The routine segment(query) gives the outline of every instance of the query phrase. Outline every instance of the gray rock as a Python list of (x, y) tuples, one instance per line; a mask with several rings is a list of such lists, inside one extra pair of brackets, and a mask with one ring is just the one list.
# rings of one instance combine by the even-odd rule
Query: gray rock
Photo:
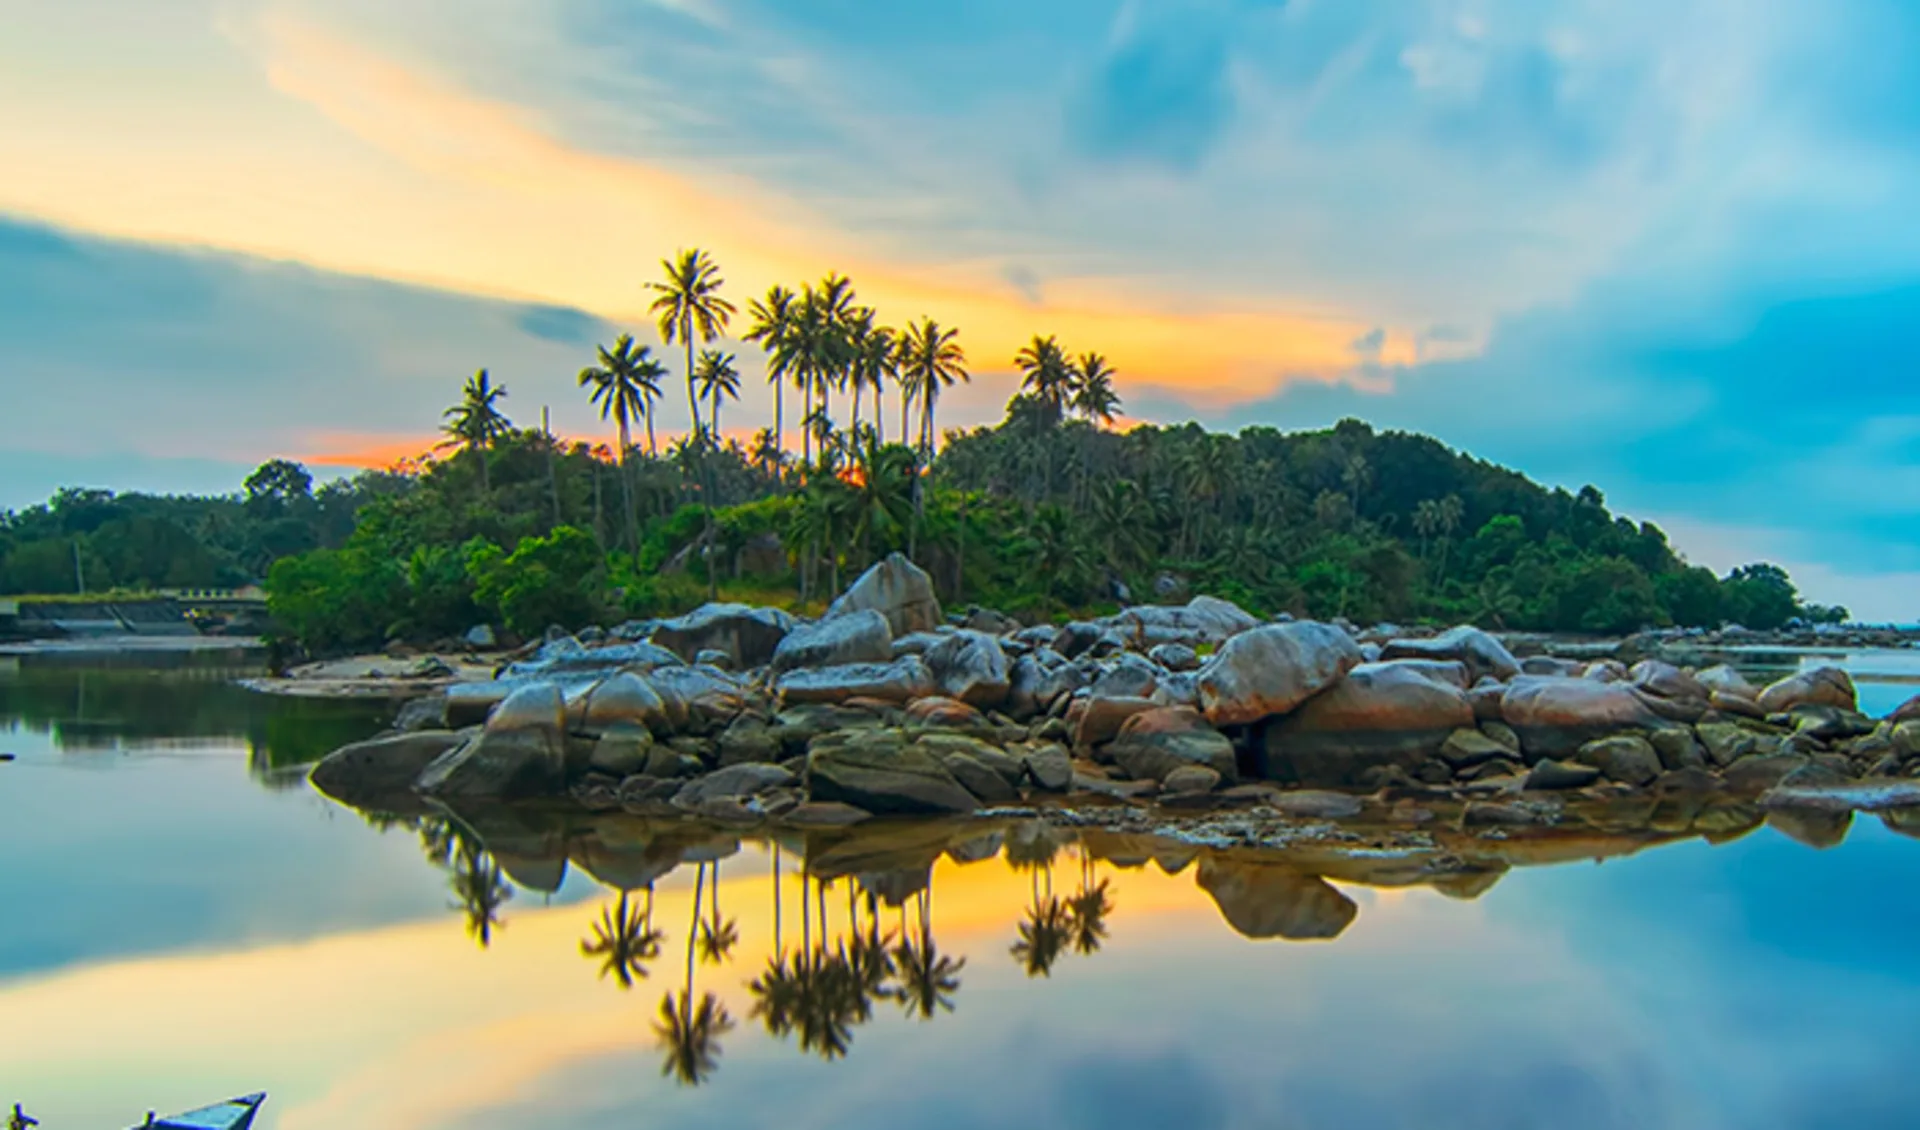
[(851, 743), (815, 749), (808, 758), (809, 795), (813, 801), (838, 801), (878, 814), (930, 814), (971, 812), (979, 805), (975, 798), (938, 759), (926, 751), (897, 744)]
[(1321, 623), (1307, 621), (1254, 628), (1236, 635), (1202, 666), (1198, 679), (1201, 704), (1210, 722), (1217, 726), (1249, 724), (1268, 717), (1287, 714), (1318, 693), (1337, 683), (1361, 661), (1359, 648), (1343, 630)]
[(798, 626), (785, 636), (773, 653), (770, 666), (777, 672), (852, 664), (887, 663), (893, 659), (891, 633), (887, 619), (878, 611), (868, 609), (853, 611), (809, 625)]
[(1704, 669), (1694, 674), (1694, 679), (1709, 693), (1727, 694), (1757, 703), (1760, 691), (1731, 666), (1721, 664)]
[(642, 772), (647, 766), (655, 748), (652, 733), (643, 725), (621, 723), (606, 728), (592, 748), (585, 767), (590, 771), (604, 774), (619, 779)]
[(1595, 766), (1611, 780), (1638, 786), (1650, 785), (1662, 772), (1661, 760), (1652, 745), (1644, 738), (1637, 735), (1617, 735), (1591, 741), (1582, 745), (1575, 757), (1581, 763)]
[(909, 656), (886, 663), (865, 663), (809, 670), (791, 670), (777, 679), (775, 689), (784, 702), (797, 704), (842, 702), (855, 697), (875, 698), (891, 702), (906, 702), (933, 694), (934, 688), (931, 675), (921, 657)]
[(915, 632), (893, 639), (892, 644), (892, 658), (898, 658), (908, 655), (924, 655), (933, 647), (947, 637), (948, 633), (942, 632)]
[(1807, 757), (1787, 754), (1755, 754), (1739, 758), (1727, 767), (1723, 776), (1730, 790), (1743, 793), (1761, 793), (1775, 786), (1795, 771), (1811, 763)]
[(410, 799), (414, 784), (426, 767), (474, 735), (446, 730), (422, 730), (380, 737), (344, 746), (324, 757), (308, 774), (311, 784), (329, 797), (356, 807), (379, 808), (384, 801), (401, 806)]
[(1497, 758), (1509, 758), (1516, 752), (1473, 728), (1463, 728), (1453, 732), (1439, 751), (1439, 756), (1457, 771), (1469, 768)]
[(1150, 699), (1133, 697), (1093, 698), (1086, 700), (1086, 707), (1074, 729), (1073, 744), (1077, 750), (1089, 750), (1116, 737), (1127, 720), (1137, 714), (1161, 708)]
[(1271, 778), (1314, 786), (1348, 787), (1363, 784), (1363, 775), (1371, 768), (1394, 765), (1410, 770), (1437, 754), (1454, 731), (1474, 725), (1473, 712), (1463, 692), (1393, 662), (1356, 666), (1339, 683), (1309, 699), (1293, 713), (1268, 725), (1265, 734), (1266, 773)]
[(470, 646), (477, 649), (490, 649), (496, 647), (498, 642), (496, 633), (490, 625), (484, 624), (479, 624), (470, 628), (464, 635), (464, 641)]
[(721, 650), (730, 654), (735, 669), (748, 669), (762, 666), (769, 662), (780, 643), (794, 627), (794, 619), (784, 611), (730, 603), (709, 603), (684, 616), (662, 622), (653, 630), (651, 641), (690, 662), (703, 650)]
[(1376, 662), (1392, 662), (1403, 669), (1463, 691), (1469, 690), (1473, 683), (1466, 665), (1458, 660), (1419, 658), (1388, 659), (1384, 656)]
[(1092, 682), (1091, 691), (1095, 697), (1110, 698), (1129, 697), (1146, 698), (1152, 695), (1162, 673), (1154, 664), (1139, 656), (1129, 653), (1122, 655)]
[(479, 736), (447, 752), (424, 768), (415, 786), (422, 794), (445, 799), (511, 799), (557, 792), (565, 776), (565, 710), (559, 686), (549, 683), (535, 683), (515, 689), (495, 711)]
[(517, 683), (492, 681), (488, 682), (454, 684), (446, 689), (445, 715), (447, 728), (455, 730), (484, 723), (494, 708), (502, 703)]
[(1705, 769), (1707, 762), (1705, 755), (1690, 729), (1680, 726), (1656, 728), (1647, 734), (1647, 739), (1656, 751), (1663, 767), (1670, 771), (1693, 769)]
[(995, 637), (979, 631), (961, 630), (944, 637), (927, 651), (924, 658), (938, 689), (947, 696), (976, 707), (999, 707), (1007, 701), (1011, 688), (1011, 674), (1008, 658)]
[(1664, 724), (1629, 686), (1584, 678), (1576, 679), (1522, 675), (1510, 683), (1502, 701), (1503, 718), (1519, 736), (1524, 753), (1530, 760), (1545, 757), (1561, 758), (1593, 739), (1629, 729), (1652, 729)]
[(1065, 792), (1070, 787), (1073, 773), (1071, 757), (1065, 747), (1055, 744), (1047, 744), (1028, 753), (1023, 759), (1028, 775), (1038, 789), (1049, 792)]
[(1068, 659), (1073, 659), (1092, 650), (1102, 637), (1104, 630), (1098, 624), (1076, 621), (1062, 626), (1056, 630), (1050, 645), (1052, 649)]
[(1761, 709), (1768, 714), (1780, 713), (1802, 705), (1825, 705), (1848, 711), (1857, 711), (1857, 697), (1852, 679), (1846, 671), (1837, 667), (1828, 666), (1801, 672), (1773, 683), (1760, 693), (1757, 701)]
[(888, 622), (891, 636), (903, 636), (916, 632), (932, 631), (944, 621), (929, 575), (897, 551), (868, 569), (829, 608), (825, 617), (829, 620), (863, 611), (879, 612)]
[(787, 823), (803, 827), (844, 827), (871, 819), (872, 814), (861, 808), (838, 802), (805, 802), (786, 812), (782, 818)]
[(1592, 765), (1544, 759), (1535, 764), (1528, 772), (1523, 787), (1530, 790), (1562, 790), (1584, 788), (1596, 782), (1601, 776), (1600, 770)]
[(730, 652), (720, 649), (709, 648), (699, 651), (694, 658), (695, 665), (711, 666), (723, 670), (729, 670), (733, 664), (733, 658)]
[(1264, 803), (1286, 816), (1296, 819), (1342, 819), (1359, 815), (1364, 807), (1360, 798), (1347, 793), (1310, 789), (1267, 793), (1261, 798)]
[(1148, 651), (1147, 656), (1149, 660), (1170, 672), (1182, 672), (1196, 670), (1201, 663), (1195, 649), (1183, 643), (1167, 643), (1154, 646)]
[(619, 725), (642, 726), (661, 734), (671, 728), (667, 704), (646, 678), (630, 671), (620, 671), (596, 683), (573, 703), (570, 712), (573, 728), (598, 734)]
[(777, 763), (786, 757), (785, 743), (781, 734), (775, 727), (759, 717), (744, 714), (732, 721), (717, 739), (718, 762), (722, 767), (746, 763)]
[(970, 609), (960, 626), (964, 629), (980, 632), (995, 636), (1008, 635), (1018, 632), (1022, 626), (1018, 621), (995, 610), (976, 607)]
[[(397, 712), (393, 727), (396, 731), (407, 732), (426, 730), (442, 730), (450, 728), (447, 720), (448, 698), (443, 692), (406, 700)], [(484, 717), (475, 721), (482, 721)]]
[(1223, 778), (1218, 772), (1204, 765), (1188, 764), (1179, 767), (1168, 773), (1162, 781), (1162, 796), (1210, 793), (1220, 785)]
[(1229, 783), (1238, 779), (1235, 754), (1231, 741), (1208, 725), (1198, 711), (1184, 707), (1162, 707), (1132, 715), (1123, 724), (1108, 751), (1113, 761), (1132, 778), (1160, 781), (1182, 766), (1204, 765)]
[(1672, 664), (1657, 660), (1644, 660), (1631, 667), (1629, 674), (1634, 685), (1643, 691), (1662, 698), (1706, 701), (1710, 689), (1695, 677)]
[(1000, 805), (1017, 802), (1021, 795), (999, 772), (965, 752), (953, 751), (939, 755), (940, 762), (959, 783), (983, 804)]
[(981, 738), (966, 734), (934, 732), (918, 735), (913, 744), (943, 759), (950, 754), (963, 754), (997, 773), (1010, 785), (1018, 786), (1025, 778), (1026, 773), (1023, 761)]
[(743, 763), (720, 769), (688, 782), (673, 796), (672, 803), (678, 808), (688, 811), (699, 810), (710, 801), (722, 798), (740, 799), (776, 789), (794, 786), (797, 782), (794, 774), (781, 766), (761, 763)]
[(1741, 758), (1757, 751), (1759, 744), (1759, 737), (1751, 731), (1734, 723), (1714, 722), (1701, 722), (1696, 728), (1696, 732), (1713, 764), (1724, 767)]
[(1184, 606), (1146, 605), (1130, 607), (1097, 622), (1101, 629), (1118, 637), (1124, 646), (1142, 652), (1160, 644), (1177, 643), (1189, 645), (1216, 644), (1257, 625), (1258, 621), (1230, 602), (1201, 595)]
[(1460, 625), (1430, 639), (1394, 639), (1383, 646), (1382, 659), (1436, 659), (1457, 661), (1466, 665), (1472, 682), (1488, 676), (1504, 681), (1520, 674), (1521, 666), (1504, 645), (1487, 632), (1470, 625)]
[(1157, 703), (1168, 706), (1183, 706), (1198, 709), (1200, 704), (1197, 673), (1193, 672), (1166, 673), (1160, 679), (1149, 697)]

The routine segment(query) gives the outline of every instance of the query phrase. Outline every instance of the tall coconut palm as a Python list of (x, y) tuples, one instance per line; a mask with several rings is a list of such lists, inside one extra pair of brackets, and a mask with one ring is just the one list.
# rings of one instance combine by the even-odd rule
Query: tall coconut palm
[(487, 369), (481, 369), (464, 384), (462, 402), (444, 411), (442, 432), (450, 438), (440, 447), (457, 447), (470, 453), (478, 460), (483, 493), (490, 493), (490, 479), (487, 454), (495, 441), (511, 433), (511, 421), (498, 409), (498, 402), (508, 396), (505, 384), (493, 385)]
[[(775, 396), (774, 452), (782, 451), (784, 444), (784, 386), (790, 375), (792, 355), (789, 343), (795, 317), (796, 299), (792, 292), (777, 284), (770, 288), (765, 298), (751, 301), (749, 311), (753, 323), (743, 338), (760, 344), (768, 357), (767, 378)], [(777, 459), (768, 463), (769, 470), (778, 471), (778, 463)]]
[(1048, 427), (1059, 423), (1073, 398), (1077, 374), (1066, 354), (1054, 337), (1037, 335), (1016, 355), (1015, 362), (1023, 375), (1022, 389), (1033, 397), (1042, 409), (1042, 420)]
[(884, 385), (896, 375), (898, 354), (893, 330), (875, 323), (873, 310), (863, 308), (857, 311), (848, 326), (849, 382), (854, 394), (853, 421), (858, 426), (860, 398), (864, 389), (872, 388), (875, 400), (873, 417), (879, 437), (884, 441)]
[[(900, 339), (897, 362), (903, 385), (903, 401), (917, 395), (922, 406), (918, 445), (921, 455), (915, 470), (913, 485), (914, 516), (909, 531), (909, 557), (917, 556), (918, 526), (924, 518), (923, 468), (931, 459), (933, 451), (935, 410), (942, 388), (971, 379), (965, 368), (965, 353), (958, 341), (958, 329), (943, 328), (930, 317), (923, 317), (920, 322), (909, 325)], [(903, 409), (903, 441), (906, 440)]]
[(656, 453), (651, 405), (660, 394), (659, 382), (668, 372), (644, 344), (636, 347), (631, 335), (621, 334), (611, 349), (603, 346), (598, 349), (597, 364), (582, 369), (578, 375), (579, 387), (591, 387), (590, 400), (599, 407), (603, 419), (613, 418), (618, 431), (623, 502), (626, 509), (630, 551), (638, 552), (637, 515), (634, 511), (630, 453), (632, 449), (631, 424), (635, 416), (646, 422), (649, 455)]
[(696, 365), (696, 378), (702, 398), (708, 403), (708, 421), (713, 440), (716, 445), (720, 442), (720, 416), (723, 399), (739, 400), (740, 375), (736, 367), (734, 354), (705, 349), (701, 354)]
[(1082, 355), (1075, 364), (1076, 377), (1071, 407), (1090, 422), (1100, 425), (1110, 425), (1121, 405), (1121, 399), (1113, 383), (1115, 372), (1103, 356), (1096, 352), (1089, 352)]
[(723, 333), (736, 308), (719, 294), (724, 282), (714, 261), (704, 250), (686, 248), (662, 263), (666, 280), (648, 283), (647, 287), (657, 295), (650, 308), (655, 315), (664, 340), (669, 344), (683, 343), (686, 354), (686, 375), (691, 427), (696, 433), (701, 425), (698, 397), (695, 390), (695, 357), (696, 337), (700, 343), (711, 342)]

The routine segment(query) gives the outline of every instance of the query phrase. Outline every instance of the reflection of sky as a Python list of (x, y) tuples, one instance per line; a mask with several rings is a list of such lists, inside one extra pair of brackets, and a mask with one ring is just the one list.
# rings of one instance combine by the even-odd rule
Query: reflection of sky
[[(270, 791), (248, 776), (241, 749), (61, 754), (42, 736), (14, 729), (0, 743), (23, 757), (0, 772), (0, 1101), (22, 1100), (51, 1126), (104, 1125), (265, 1086), (275, 1094), (262, 1130), (364, 1127), (810, 1127), (927, 1126), (1411, 1128), (1556, 1127), (1787, 1130), (1908, 1126), (1920, 1090), (1907, 1066), (1920, 979), (1909, 958), (1920, 910), (1897, 894), (1920, 883), (1920, 846), (1862, 817), (1843, 847), (1816, 853), (1766, 829), (1728, 845), (1680, 844), (1594, 865), (1515, 871), (1473, 903), (1418, 891), (1346, 890), (1362, 907), (1356, 922), (1334, 943), (1247, 942), (1231, 932), (1191, 872), (1116, 871), (1111, 941), (1097, 956), (1067, 956), (1047, 981), (1025, 981), (1008, 952), (1030, 880), (997, 861), (939, 870), (934, 918), (941, 948), (967, 958), (954, 1014), (911, 1022), (883, 1002), (846, 1061), (826, 1065), (758, 1031), (743, 986), (767, 955), (772, 929), (763, 855), (750, 851), (726, 862), (722, 904), (744, 938), (732, 965), (695, 972), (737, 1019), (711, 1084), (689, 1091), (661, 1078), (650, 1026), (662, 992), (678, 983), (692, 876), (684, 870), (661, 886), (658, 921), (669, 937), (649, 980), (629, 994), (598, 978), (577, 947), (595, 913), (578, 872), (553, 904), (519, 891), (489, 952), (464, 938), (444, 881), (404, 830), (381, 834), (304, 790)], [(787, 939), (797, 936), (797, 888), (789, 877), (783, 898)], [(1063, 857), (1053, 881), (1070, 894), (1074, 867)], [(836, 925), (845, 918), (844, 888), (827, 899)]]

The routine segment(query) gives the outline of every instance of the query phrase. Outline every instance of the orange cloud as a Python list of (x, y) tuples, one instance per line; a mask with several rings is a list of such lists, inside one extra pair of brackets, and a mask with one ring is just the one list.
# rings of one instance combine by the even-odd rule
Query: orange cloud
[[(863, 298), (896, 323), (928, 315), (958, 327), (976, 373), (1006, 373), (1015, 350), (1034, 332), (1057, 334), (1071, 350), (1098, 349), (1113, 360), (1125, 389), (1156, 388), (1221, 404), (1265, 395), (1291, 379), (1333, 380), (1353, 364), (1350, 344), (1370, 323), (1303, 303), (1263, 302), (1216, 294), (1165, 295), (1148, 285), (1096, 278), (1049, 278), (1044, 301), (1035, 305), (1002, 279), (1000, 262), (916, 259), (825, 223), (793, 201), (738, 177), (581, 151), (554, 138), (524, 109), (474, 96), (414, 61), (403, 62), (283, 6), (231, 32), (259, 66), (268, 89), (252, 91), (215, 137), (202, 140), (181, 124), (215, 105), (175, 106), (204, 92), (150, 91), (172, 114), (128, 102), (126, 124), (102, 133), (33, 129), (0, 107), (0, 207), (108, 234), (202, 244), (300, 260), (323, 267), (500, 296), (571, 304), (636, 323), (644, 320), (643, 283), (662, 256), (688, 244), (713, 251), (740, 303), (778, 280), (790, 285), (836, 269), (855, 278)], [(125, 146), (142, 143), (142, 192), (124, 192)], [(1390, 333), (1389, 352), (1409, 338)]]

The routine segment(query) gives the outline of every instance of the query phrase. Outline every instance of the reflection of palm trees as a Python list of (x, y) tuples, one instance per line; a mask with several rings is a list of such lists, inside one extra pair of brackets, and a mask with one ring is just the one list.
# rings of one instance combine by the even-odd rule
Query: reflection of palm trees
[(673, 1076), (682, 1085), (699, 1086), (717, 1068), (720, 1052), (719, 1039), (734, 1027), (734, 1020), (712, 992), (706, 992), (695, 1006), (690, 989), (677, 996), (671, 992), (662, 1000), (659, 1019), (654, 1023), (654, 1031), (665, 1053), (661, 1074)]
[(659, 958), (665, 933), (651, 927), (651, 891), (646, 912), (629, 908), (627, 892), (621, 891), (617, 908), (603, 907), (600, 918), (594, 925), (592, 939), (580, 941), (582, 956), (601, 959), (600, 977), (615, 976), (623, 989), (630, 989), (637, 980), (643, 980), (649, 975), (645, 963)]
[[(699, 926), (699, 944), (702, 963), (718, 965), (729, 959), (733, 948), (739, 942), (739, 935), (735, 921), (730, 918), (722, 920), (719, 907), (720, 866), (717, 860), (712, 864), (714, 874), (709, 896), (710, 912), (708, 920)], [(696, 919), (698, 915), (698, 905), (696, 892)]]
[(662, 1000), (654, 1031), (665, 1054), (661, 1071), (684, 1085), (700, 1085), (716, 1068), (720, 1052), (719, 1039), (735, 1026), (732, 1017), (712, 992), (705, 992), (696, 1006), (694, 999), (695, 947), (699, 934), (706, 866), (703, 862), (696, 867), (696, 885), (692, 900), (692, 915), (686, 945), (685, 984), (679, 995), (670, 991)]
[(1009, 950), (1030, 978), (1049, 976), (1052, 967), (1063, 953), (1073, 933), (1067, 909), (1060, 899), (1049, 894), (1043, 897), (1036, 896), (1018, 927), (1018, 939)]
[(492, 857), (471, 840), (461, 837), (450, 883), (457, 900), (454, 907), (465, 912), (467, 933), (483, 948), (489, 947), (494, 929), (505, 924), (498, 911), (512, 897), (512, 891)]
[(1067, 905), (1071, 922), (1073, 947), (1081, 955), (1091, 955), (1099, 950), (1107, 934), (1106, 918), (1114, 909), (1109, 893), (1109, 880), (1101, 879), (1095, 884), (1094, 863), (1092, 856), (1083, 846), (1080, 851), (1081, 865), (1081, 888), (1079, 893), (1068, 900)]
[(893, 951), (901, 982), (893, 994), (906, 1013), (928, 1021), (939, 1011), (953, 1011), (954, 1007), (951, 997), (960, 987), (959, 974), (966, 964), (964, 956), (957, 960), (938, 951), (931, 930), (931, 889), (923, 889), (917, 897), (920, 926), (918, 939), (908, 935), (903, 927), (901, 943)]

